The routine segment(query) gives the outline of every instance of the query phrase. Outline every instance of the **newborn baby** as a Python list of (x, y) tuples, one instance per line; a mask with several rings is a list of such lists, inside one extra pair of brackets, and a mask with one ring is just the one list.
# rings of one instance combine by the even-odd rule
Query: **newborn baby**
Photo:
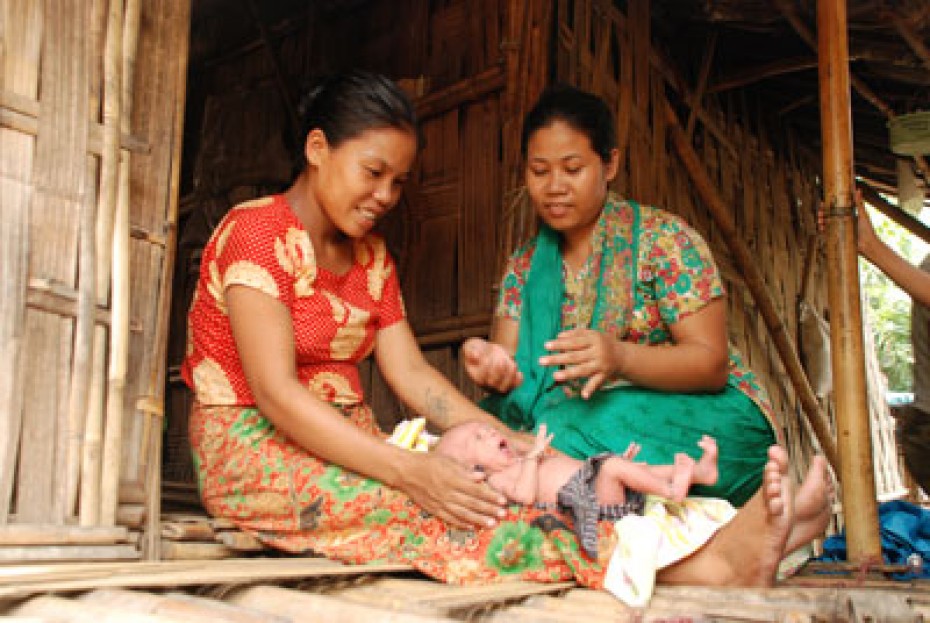
[(582, 461), (560, 453), (544, 454), (552, 439), (543, 424), (539, 428), (534, 445), (529, 452), (521, 453), (495, 427), (477, 422), (467, 422), (445, 431), (434, 450), (487, 474), (487, 482), (514, 502), (535, 505), (544, 509), (555, 509), (571, 515), (575, 522), (575, 531), (586, 553), (596, 559), (596, 524), (599, 519), (616, 520), (628, 513), (642, 513), (646, 493), (681, 502), (692, 484), (713, 485), (717, 479), (717, 445), (711, 437), (704, 436), (697, 444), (704, 452), (698, 461), (683, 453), (677, 453), (672, 465), (650, 465), (632, 461), (639, 448), (633, 443), (623, 455), (603, 453)]

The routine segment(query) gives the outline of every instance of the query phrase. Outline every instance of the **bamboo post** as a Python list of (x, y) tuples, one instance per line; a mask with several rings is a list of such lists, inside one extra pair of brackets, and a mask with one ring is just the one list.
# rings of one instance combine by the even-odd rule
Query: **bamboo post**
[[(165, 217), (166, 244), (162, 266), (158, 319), (153, 342), (157, 346), (156, 362), (150, 377), (147, 395), (159, 411), (147, 411), (143, 436), (143, 448), (146, 452), (139, 471), (146, 480), (147, 516), (143, 551), (147, 560), (159, 560), (161, 556), (159, 527), (161, 512), (162, 424), (164, 420), (164, 394), (172, 293), (171, 282), (174, 271), (177, 247), (177, 225), (180, 190), (181, 158), (183, 146), (183, 131), (189, 46), (189, 28), (179, 28), (180, 35), (175, 56), (177, 60), (174, 124), (172, 137), (173, 145), (167, 213)], [(190, 2), (183, 2), (176, 18), (179, 24), (190, 23)]]
[(726, 205), (687, 139), (675, 113), (666, 101), (665, 107), (666, 118), (675, 148), (728, 247), (759, 310), (803, 409), (825, 456), (835, 470), (838, 464), (836, 449), (827, 424), (784, 323), (780, 317), (760, 271), (756, 265), (756, 260), (743, 242), (727, 210)]
[(818, 0), (818, 49), (821, 102), (821, 127), (823, 150), (824, 199), (826, 207), (825, 243), (827, 256), (828, 296), (831, 313), (831, 343), (837, 430), (840, 452), (839, 476), (842, 488), (847, 540), (847, 558), (854, 562), (881, 561), (881, 548), (877, 530), (878, 522), (863, 345), (861, 304), (858, 275), (853, 165), (846, 9), (844, 0)]

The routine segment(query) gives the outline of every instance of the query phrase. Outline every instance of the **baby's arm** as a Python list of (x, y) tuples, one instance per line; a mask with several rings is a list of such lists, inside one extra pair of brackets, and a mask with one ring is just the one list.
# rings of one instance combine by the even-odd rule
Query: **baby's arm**
[(528, 505), (534, 503), (537, 498), (539, 463), (541, 456), (545, 451), (552, 439), (552, 435), (547, 435), (545, 425), (541, 425), (536, 437), (535, 445), (528, 453), (513, 464), (494, 474), (489, 475), (488, 483), (493, 487), (515, 502)]

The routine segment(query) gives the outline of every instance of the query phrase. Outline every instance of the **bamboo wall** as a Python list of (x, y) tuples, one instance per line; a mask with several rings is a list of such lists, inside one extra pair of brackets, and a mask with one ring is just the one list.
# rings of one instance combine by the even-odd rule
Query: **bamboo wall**
[(5, 371), (0, 382), (0, 560), (29, 559), (42, 544), (54, 559), (139, 558), (139, 551), (126, 529), (115, 525), (130, 503), (157, 513), (159, 456), (169, 280), (175, 245), (173, 216), (176, 195), (190, 0), (43, 0), (3, 0), (0, 26), (2, 81), (0, 88), (0, 288), (0, 364)]

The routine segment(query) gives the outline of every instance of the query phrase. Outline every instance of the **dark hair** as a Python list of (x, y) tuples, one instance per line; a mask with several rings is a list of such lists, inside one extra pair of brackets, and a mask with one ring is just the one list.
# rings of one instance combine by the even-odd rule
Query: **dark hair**
[(612, 113), (605, 102), (600, 98), (593, 94), (568, 85), (558, 84), (549, 87), (543, 92), (534, 106), (527, 114), (524, 120), (521, 138), (521, 154), (525, 159), (529, 140), (536, 131), (549, 126), (557, 121), (563, 121), (577, 131), (587, 136), (593, 149), (606, 164), (611, 158), (611, 151), (617, 147), (617, 136)]
[(413, 104), (395, 82), (382, 75), (359, 70), (327, 76), (315, 82), (302, 98), (298, 108), (299, 128), (298, 140), (294, 148), (294, 175), (306, 169), (305, 142), (310, 132), (315, 129), (322, 130), (330, 146), (337, 147), (343, 142), (357, 137), (368, 130), (380, 128), (395, 128), (409, 131), (419, 140), (419, 129)]

